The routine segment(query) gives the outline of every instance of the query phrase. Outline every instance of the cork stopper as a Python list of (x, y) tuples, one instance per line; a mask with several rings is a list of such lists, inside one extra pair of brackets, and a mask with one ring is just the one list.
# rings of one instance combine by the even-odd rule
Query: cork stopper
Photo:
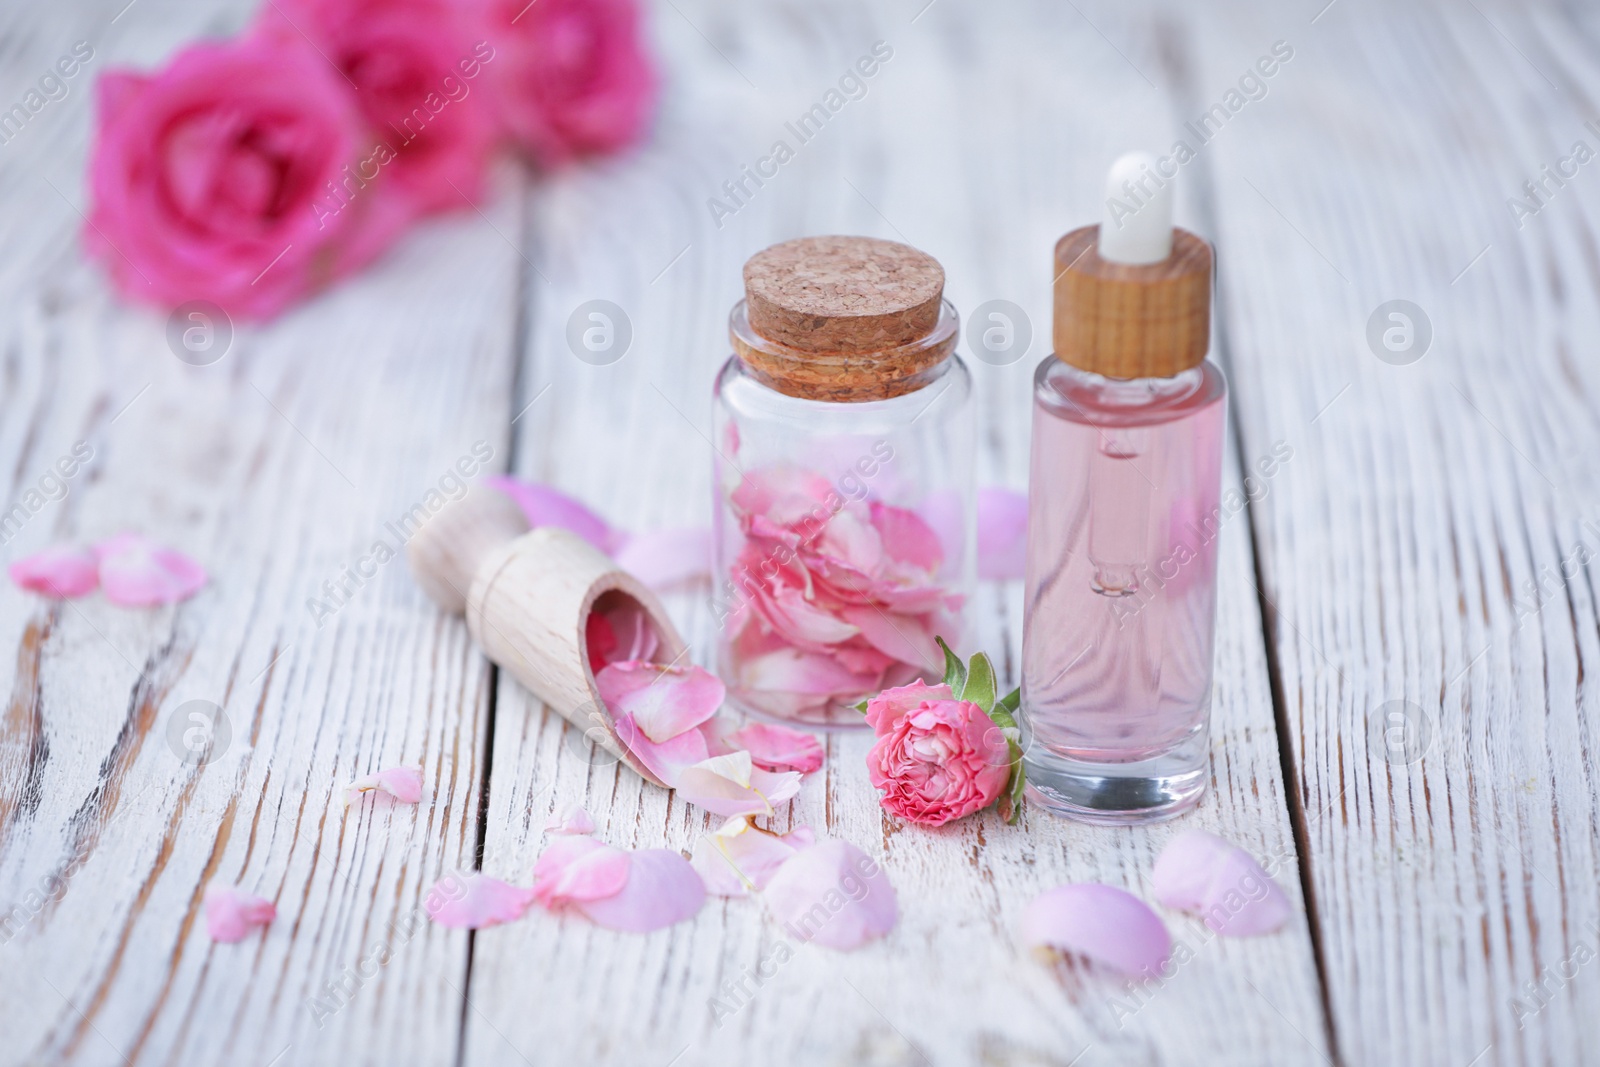
[(953, 352), (958, 331), (953, 310), (943, 300), (944, 271), (933, 257), (900, 243), (864, 237), (827, 236), (796, 239), (775, 245), (748, 259), (743, 271), (747, 299), (735, 310), (730, 332), (736, 353), (760, 382), (788, 395), (819, 400), (856, 401), (887, 398), (914, 390)]
[(1209, 243), (1182, 228), (1172, 228), (1172, 253), (1163, 261), (1145, 264), (1114, 263), (1102, 258), (1098, 250), (1099, 226), (1087, 226), (1065, 235), (1055, 247), (1053, 343), (1056, 356), (1076, 368), (1116, 379), (1174, 376), (1201, 363), (1208, 352), (1213, 256)]

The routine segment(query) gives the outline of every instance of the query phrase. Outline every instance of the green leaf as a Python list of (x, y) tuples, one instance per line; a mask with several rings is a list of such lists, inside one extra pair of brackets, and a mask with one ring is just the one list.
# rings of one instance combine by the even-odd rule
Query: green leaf
[(867, 698), (852, 706), (854, 709), (863, 714), (867, 712), (869, 702), (871, 698)]
[(943, 638), (936, 636), (935, 640), (943, 652), (945, 659), (945, 671), (943, 679), (944, 684), (949, 685), (958, 698), (966, 686), (967, 678), (967, 669), (960, 659), (953, 652)]
[(986, 654), (979, 652), (972, 657), (963, 689), (957, 692), (958, 699), (969, 701), (976, 704), (987, 713), (995, 706), (997, 685), (993, 667)]
[(1020, 702), (1020, 689), (1015, 689), (1010, 693), (999, 699), (989, 713), (992, 720), (1001, 728), (1015, 730), (1019, 728), (1015, 715)]
[(1021, 758), (1021, 749), (1013, 741), (1010, 745), (1010, 753), (1012, 758), (1011, 775), (1008, 781), (1006, 790), (1000, 799), (998, 807), (1007, 824), (1014, 825), (1019, 817), (1025, 786), (1025, 774)]
[(996, 726), (1004, 730), (1017, 731), (1020, 727), (1013, 715), (1000, 703), (996, 703), (993, 709), (989, 712), (989, 716)]

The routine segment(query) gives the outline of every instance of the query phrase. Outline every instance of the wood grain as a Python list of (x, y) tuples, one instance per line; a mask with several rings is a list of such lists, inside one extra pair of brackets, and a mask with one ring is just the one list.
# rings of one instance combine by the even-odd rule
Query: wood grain
[[(1576, 7), (1321, 0), (1304, 5), (928, 0), (653, 4), (648, 21), (669, 80), (655, 139), (626, 156), (534, 179), (506, 165), (486, 206), (423, 225), (373, 269), (268, 327), (239, 325), (223, 361), (191, 368), (168, 353), (163, 313), (122, 305), (78, 250), (92, 75), (119, 62), (154, 66), (191, 38), (241, 29), (253, 3), (72, 0), (0, 10), (1, 108), (79, 39), (94, 42), (90, 70), (0, 149), (0, 505), (9, 508), (79, 444), (91, 458), (4, 543), (4, 557), (136, 527), (205, 561), (213, 582), (184, 606), (136, 613), (90, 598), (59, 606), (0, 589), (0, 1064), (244, 1063), (672, 1064), (1571, 1064), (1600, 1059), (1600, 801), (1594, 768), (1600, 720), (1586, 672), (1600, 655), (1594, 569), (1600, 547), (1597, 166), (1573, 146), (1600, 151), (1600, 18)], [(1031, 369), (1047, 354), (1055, 240), (1098, 214), (1104, 167), (1134, 146), (1164, 151), (1179, 136), (1197, 149), (1179, 172), (1178, 222), (1217, 244), (1215, 352), (1229, 372), (1235, 425), (1225, 488), (1239, 503), (1222, 528), (1212, 793), (1191, 818), (1146, 830), (1087, 829), (1028, 811), (1016, 828), (986, 816), (932, 832), (886, 820), (865, 777), (861, 736), (830, 736), (827, 766), (773, 822), (855, 841), (881, 863), (901, 895), (902, 921), (888, 940), (848, 955), (802, 946), (773, 970), (782, 931), (751, 901), (714, 901), (691, 923), (639, 938), (544, 913), (474, 935), (428, 925), (418, 909), (435, 878), (471, 866), (525, 884), (550, 814), (583, 802), (613, 844), (688, 849), (712, 820), (622, 767), (473, 650), (465, 624), (437, 611), (396, 560), (355, 575), (376, 540), (482, 440), (491, 462), (568, 489), (626, 528), (702, 524), (710, 503), (709, 393), (748, 255), (799, 234), (862, 233), (923, 248), (946, 267), (948, 299), (981, 326), (991, 300), (1023, 308), (1033, 345), (1004, 366), (972, 359), (984, 484), (1025, 482)], [(1185, 826), (1211, 827), (1260, 854), (1297, 905), (1291, 928), (1270, 938), (1219, 942), (1186, 916), (1164, 916), (1191, 954), (1164, 982), (1133, 985), (1025, 958), (1010, 932), (1031, 895), (1060, 881), (1103, 880), (1147, 895), (1154, 855)], [(211, 944), (198, 905), (213, 878), (274, 898), (279, 920), (239, 946)], [(338, 784), (396, 762), (422, 765), (432, 803), (339, 807)], [(1015, 679), (1022, 593), (1015, 582), (979, 590), (980, 641)], [(613, 362), (568, 348), (569, 319), (592, 299), (622, 308), (632, 340)], [(184, 762), (185, 704), (221, 705), (232, 738), (204, 767)], [(697, 661), (708, 663), (717, 624), (707, 588), (665, 598)], [(761, 184), (742, 177), (783, 139), (792, 151)], [(821, 103), (830, 116), (802, 138), (790, 126)]]
[[(90, 95), (87, 76), (0, 151), (5, 256), (0, 255), (5, 389), (0, 390), (0, 461), (6, 501), (15, 501), (77, 440), (93, 447), (91, 463), (5, 546), (10, 559), (57, 540), (90, 540), (132, 527), (193, 554), (211, 569), (211, 584), (188, 604), (149, 612), (120, 609), (97, 597), (52, 607), (4, 582), (0, 596), (0, 691), (11, 694), (0, 721), (0, 907), (16, 919), (0, 947), (0, 1063), (445, 1062), (456, 1053), (468, 939), (421, 921), (422, 896), (441, 869), (473, 863), (491, 674), (459, 626), (446, 623), (394, 561), (353, 583), (341, 577), (480, 438), (505, 457), (516, 257), (494, 230), (516, 231), (516, 202), (422, 228), (369, 273), (268, 328), (236, 324), (231, 350), (213, 366), (189, 367), (166, 349), (164, 312), (123, 306), (77, 250)], [(237, 30), (254, 12), (248, 3), (134, 8), (117, 1), (9, 8), (4, 16), (8, 72), (30, 81), (79, 36), (95, 40), (94, 73), (121, 62), (154, 63), (201, 33)], [(267, 933), (237, 945), (212, 945), (200, 914), (201, 893), (210, 880), (239, 884), (276, 902), (279, 917)], [(421, 765), (435, 802), (417, 809), (369, 801), (343, 813), (336, 787), (362, 773), (398, 763)], [(183, 705), (197, 699), (222, 707), (232, 736), (203, 766), (183, 761)], [(330, 617), (307, 610), (312, 597), (333, 603)], [(329, 596), (323, 582), (347, 582), (348, 597)]]
[[(1349, 0), (1325, 11), (1271, 12), (1230, 4), (1169, 45), (1168, 63), (1186, 85), (1184, 116), (1200, 115), (1280, 40), (1295, 54), (1218, 133), (1195, 164), (1210, 174), (1232, 377), (1246, 454), (1280, 438), (1294, 443), (1295, 460), (1252, 511), (1300, 808), (1338, 1046), (1349, 1063), (1570, 1064), (1600, 1058), (1594, 959), (1600, 944), (1600, 810), (1593, 756), (1600, 748), (1600, 719), (1587, 673), (1597, 661), (1595, 449), (1600, 444), (1595, 176), (1590, 163), (1561, 188), (1548, 181), (1536, 215), (1514, 212), (1510, 202), (1583, 139), (1594, 150), (1600, 66), (1594, 10), (1498, 5), (1383, 5)], [(1413, 303), (1410, 346), (1390, 300)]]
[(1210, 348), (1214, 255), (1207, 241), (1184, 229), (1173, 228), (1171, 253), (1165, 261), (1149, 264), (1125, 264), (1103, 259), (1098, 253), (1099, 225), (1082, 227), (1062, 237), (1054, 249), (1055, 275), (1052, 332), (1055, 353), (1072, 366), (1111, 378), (1128, 379), (1175, 376), (1202, 363)]

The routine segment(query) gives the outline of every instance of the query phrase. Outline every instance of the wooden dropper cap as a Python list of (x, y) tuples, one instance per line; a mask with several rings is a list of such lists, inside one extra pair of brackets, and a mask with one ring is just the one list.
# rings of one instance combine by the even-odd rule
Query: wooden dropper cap
[[(1151, 173), (1155, 160), (1146, 153), (1131, 153), (1118, 160), (1107, 179), (1107, 221), (1069, 232), (1055, 246), (1053, 343), (1056, 356), (1074, 367), (1110, 378), (1125, 379), (1174, 376), (1203, 362), (1209, 347), (1213, 254), (1210, 245), (1197, 235), (1171, 225), (1171, 180)], [(1112, 227), (1116, 230), (1103, 239), (1101, 230)]]
[(746, 301), (736, 309), (730, 331), (736, 353), (757, 380), (786, 395), (818, 400), (851, 401), (882, 399), (914, 390), (954, 349), (958, 331), (954, 313), (943, 301), (944, 270), (933, 257), (900, 243), (864, 237), (824, 236), (795, 239), (772, 246), (751, 257), (743, 267)]
[(662, 783), (620, 741), (610, 714), (598, 692), (587, 648), (587, 622), (594, 609), (630, 600), (643, 611), (659, 637), (655, 660), (668, 663), (679, 658), (687, 647), (656, 597), (639, 581), (578, 535), (557, 526), (531, 529), (517, 504), (496, 490), (477, 485), (424, 523), (408, 544), (408, 559), (418, 582), (445, 611), (465, 615), (470, 632), (485, 654), (602, 748), (657, 785)]

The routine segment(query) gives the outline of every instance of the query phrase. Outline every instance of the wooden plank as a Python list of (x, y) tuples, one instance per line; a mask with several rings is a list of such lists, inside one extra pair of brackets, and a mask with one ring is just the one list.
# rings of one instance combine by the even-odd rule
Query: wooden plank
[[(774, 240), (805, 233), (861, 232), (911, 241), (944, 261), (958, 308), (1006, 297), (1028, 309), (1037, 338), (1028, 359), (1006, 368), (975, 365), (985, 482), (1025, 483), (1030, 370), (1047, 348), (1051, 243), (1072, 224), (1096, 217), (1102, 169), (1139, 131), (1165, 128), (1164, 100), (1097, 30), (1069, 7), (942, 2), (868, 10), (856, 4), (674, 5), (658, 7), (654, 25), (674, 78), (657, 139), (633, 159), (543, 184), (531, 200), (540, 248), (522, 391), (538, 401), (519, 426), (518, 471), (572, 490), (627, 527), (703, 522), (709, 496), (709, 395), (744, 257)], [(1238, 517), (1224, 526), (1213, 792), (1198, 814), (1175, 826), (1133, 830), (1086, 829), (1030, 810), (1016, 829), (987, 816), (931, 832), (886, 820), (866, 779), (862, 736), (830, 737), (827, 766), (776, 821), (855, 841), (882, 863), (900, 894), (902, 921), (889, 940), (847, 955), (804, 946), (745, 1002), (727, 990), (770, 961), (783, 932), (751, 901), (713, 901), (694, 922), (645, 937), (610, 934), (579, 919), (542, 914), (476, 934), (464, 1049), (471, 1063), (1208, 1063), (1322, 1063), (1327, 1051), (1319, 987), (1305, 919), (1273, 938), (1222, 943), (1189, 918), (1168, 916), (1194, 957), (1158, 988), (1135, 988), (1077, 971), (1045, 971), (1018, 953), (1011, 932), (1022, 906), (1040, 890), (1068, 880), (1103, 880), (1145, 893), (1155, 853), (1182, 826), (1209, 826), (1276, 860), (1280, 881), (1298, 904), (1299, 884), (1276, 740), (1246, 522)], [(496, 710), (485, 870), (525, 882), (552, 812), (578, 801), (595, 813), (602, 839), (625, 846), (688, 848), (712, 823), (665, 792), (588, 759), (576, 733), (513, 684), (502, 683)], [(861, 100), (851, 101), (719, 230), (705, 206), (879, 39), (895, 50)], [(615, 301), (632, 319), (633, 346), (617, 364), (595, 368), (575, 359), (563, 339), (568, 314), (591, 298)], [(980, 594), (981, 639), (1015, 677), (1021, 591), (1018, 582)], [(699, 662), (709, 663), (715, 624), (704, 589), (671, 601)], [(731, 997), (740, 1009), (718, 1026), (711, 1000)]]
[[(470, 865), (477, 837), (490, 672), (458, 626), (445, 623), (396, 562), (385, 565), (320, 627), (307, 602), (351, 566), (479, 440), (505, 462), (514, 313), (521, 261), (499, 234), (518, 232), (519, 202), (504, 195), (483, 219), (470, 212), (423, 227), (370, 272), (268, 327), (237, 325), (231, 352), (208, 368), (183, 365), (166, 349), (164, 313), (121, 306), (76, 249), (89, 102), (86, 82), (0, 151), (6, 242), (3, 278), (5, 389), (0, 391), (0, 467), (12, 502), (78, 439), (93, 447), (93, 461), (5, 547), (9, 559), (60, 539), (90, 540), (132, 527), (191, 552), (211, 568), (212, 583), (190, 603), (153, 612), (117, 609), (98, 597), (53, 608), (4, 583), (0, 600), (0, 672), (0, 901), (8, 923), (0, 950), (0, 1026), (8, 1062), (446, 1062), (457, 1048), (468, 938), (425, 922), (420, 903), (440, 870)], [(255, 5), (128, 13), (101, 41), (103, 66), (131, 58), (148, 65), (206, 30), (243, 25)], [(39, 70), (79, 34), (102, 31), (123, 2), (10, 11), (8, 71)], [(266, 933), (236, 945), (213, 945), (205, 933), (200, 896), (208, 882), (238, 883), (275, 901), (279, 916)], [(433, 801), (416, 808), (368, 802), (345, 814), (335, 787), (361, 773), (396, 763), (421, 764)], [(183, 705), (195, 699), (223, 707), (232, 741), (201, 767), (182, 760)]]
[[(1596, 164), (1585, 164), (1561, 186), (1548, 182), (1534, 215), (1508, 205), (1581, 140), (1596, 151), (1600, 63), (1594, 12), (1499, 5), (1387, 5), (1349, 0), (1318, 13), (1315, 3), (1287, 13), (1240, 3), (1193, 22), (1193, 36), (1169, 55), (1193, 65), (1183, 115), (1198, 116), (1280, 39), (1296, 50), (1259, 98), (1229, 118), (1197, 163), (1213, 173), (1226, 317), (1245, 452), (1288, 439), (1297, 458), (1254, 514), (1304, 822), (1338, 1047), (1350, 1063), (1580, 1063), (1600, 1057), (1594, 960), (1600, 944), (1600, 811), (1592, 756), (1600, 747), (1600, 718), (1586, 674), (1596, 662), (1597, 447)], [(1367, 342), (1369, 317), (1390, 299), (1412, 300), (1431, 321), (1431, 348), (1392, 354)]]

